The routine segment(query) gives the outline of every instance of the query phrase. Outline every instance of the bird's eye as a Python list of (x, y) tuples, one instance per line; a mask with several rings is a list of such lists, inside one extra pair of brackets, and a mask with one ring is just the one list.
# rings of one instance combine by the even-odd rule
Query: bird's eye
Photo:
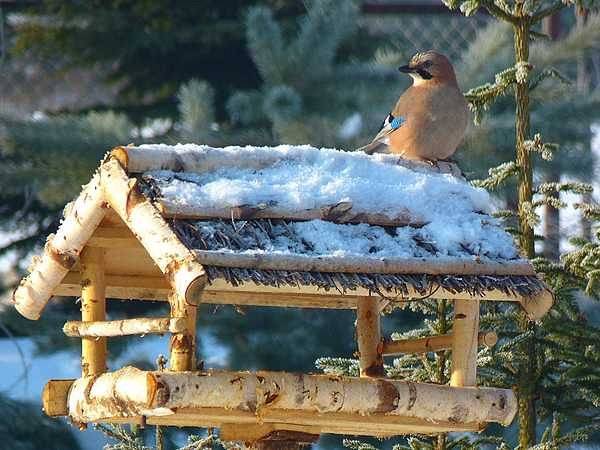
[(422, 65), (424, 68), (428, 68), (432, 66), (432, 64), (433, 64), (431, 60), (427, 60), (423, 62)]

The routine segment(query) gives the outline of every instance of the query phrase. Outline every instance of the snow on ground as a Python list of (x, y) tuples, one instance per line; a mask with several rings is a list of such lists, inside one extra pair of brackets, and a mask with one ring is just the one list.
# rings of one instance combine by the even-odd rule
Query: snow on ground
[[(316, 253), (338, 255), (365, 254), (365, 246), (378, 248), (372, 256), (420, 256), (414, 244), (414, 237), (433, 243), (438, 250), (438, 254), (472, 258), (473, 254), (496, 259), (510, 259), (518, 257), (511, 237), (504, 232), (500, 223), (488, 215), (492, 209), (493, 200), (487, 192), (449, 174), (436, 173), (426, 168), (413, 169), (398, 165), (398, 156), (378, 154), (370, 156), (360, 152), (345, 152), (332, 149), (318, 149), (310, 146), (238, 147), (215, 148), (192, 145), (179, 145), (168, 149), (184, 152), (196, 153), (214, 170), (199, 173), (162, 171), (149, 172), (144, 175), (153, 179), (160, 189), (160, 195), (170, 202), (184, 206), (193, 205), (204, 208), (217, 208), (264, 204), (291, 210), (303, 210), (350, 201), (355, 212), (380, 213), (393, 217), (409, 214), (416, 219), (426, 221), (427, 225), (421, 229), (397, 229), (395, 237), (391, 237), (381, 228), (356, 225), (339, 225), (318, 221), (294, 224), (295, 232), (313, 245)], [(280, 242), (268, 251), (294, 252), (293, 246)], [(372, 237), (367, 243), (363, 237), (370, 233)]]

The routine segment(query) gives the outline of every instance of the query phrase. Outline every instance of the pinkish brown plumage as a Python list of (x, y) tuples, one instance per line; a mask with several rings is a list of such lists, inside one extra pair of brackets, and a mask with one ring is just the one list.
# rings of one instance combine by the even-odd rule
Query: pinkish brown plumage
[(358, 149), (370, 153), (385, 151), (397, 154), (409, 159), (436, 161), (446, 159), (452, 156), (463, 139), (467, 128), (469, 117), (468, 105), (458, 86), (454, 70), (449, 60), (440, 53), (431, 50), (414, 55), (408, 65), (402, 66), (399, 70), (410, 75), (414, 80), (412, 86), (401, 95), (393, 109), (384, 122), (381, 130), (369, 145)]

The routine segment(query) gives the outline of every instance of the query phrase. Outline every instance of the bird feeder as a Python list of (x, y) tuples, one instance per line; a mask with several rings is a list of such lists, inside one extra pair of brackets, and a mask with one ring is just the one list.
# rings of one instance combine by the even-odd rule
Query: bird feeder
[[(76, 380), (50, 380), (43, 391), (43, 408), (48, 416), (67, 416), (77, 424), (99, 422), (220, 428), (223, 440), (252, 442), (279, 439), (309, 442), (322, 433), (377, 436), (481, 430), (489, 423), (511, 424), (518, 406), (512, 390), (476, 386), (476, 358), (478, 346), (495, 344), (495, 333), (479, 329), (480, 301), (517, 302), (534, 321), (542, 317), (552, 305), (552, 296), (528, 261), (520, 258), (511, 239), (491, 216), (489, 194), (466, 183), (455, 164), (409, 162), (393, 155), (369, 155), (326, 149), (284, 146), (259, 148), (149, 145), (120, 147), (110, 152), (77, 199), (65, 208), (63, 221), (13, 295), (16, 309), (25, 317), (36, 321), (52, 296), (81, 297), (81, 320), (66, 322), (64, 333), (82, 340), (82, 375)], [(203, 303), (278, 307), (355, 309), (360, 377), (270, 372), (241, 372), (197, 369), (194, 359), (197, 306)], [(380, 312), (386, 306), (427, 298), (454, 301), (454, 326), (451, 334), (391, 342), (380, 335)], [(131, 367), (106, 369), (106, 344), (109, 337), (170, 332), (169, 368), (163, 371), (146, 371)], [(451, 376), (449, 386), (385, 378), (383, 356), (401, 353), (420, 353), (451, 349)], [(106, 320), (110, 299), (169, 302), (169, 317)]]

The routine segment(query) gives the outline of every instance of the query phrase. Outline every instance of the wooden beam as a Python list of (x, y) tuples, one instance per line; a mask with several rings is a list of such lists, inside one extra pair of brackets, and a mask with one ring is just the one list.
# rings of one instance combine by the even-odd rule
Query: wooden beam
[(356, 332), (359, 357), (360, 377), (382, 377), (385, 375), (383, 363), (381, 333), (380, 326), (379, 299), (374, 297), (366, 297), (358, 300), (357, 305), (357, 309)]
[(304, 210), (293, 210), (281, 208), (276, 206), (260, 205), (245, 205), (223, 208), (206, 208), (193, 205), (183, 205), (175, 199), (161, 198), (156, 201), (156, 206), (165, 218), (200, 220), (212, 220), (216, 219), (233, 220), (282, 219), (297, 221), (322, 220), (337, 223), (349, 223), (353, 224), (366, 223), (371, 225), (397, 227), (408, 226), (421, 227), (428, 223), (421, 217), (416, 216), (407, 211), (395, 216), (390, 216), (380, 213), (370, 213), (363, 211), (357, 211), (353, 209), (352, 202), (346, 201), (331, 205), (323, 205), (316, 208)]
[[(201, 303), (218, 304), (234, 304), (239, 305), (314, 308), (354, 309), (359, 298), (366, 297), (379, 297), (363, 287), (343, 294), (333, 289), (326, 291), (315, 286), (260, 286), (250, 282), (234, 286), (221, 279), (216, 279), (206, 286), (200, 297)], [(107, 284), (107, 298), (123, 299), (167, 300), (170, 290), (170, 286), (163, 276), (116, 275), (108, 274), (106, 278)], [(79, 273), (69, 272), (52, 295), (79, 296), (81, 290)], [(523, 303), (530, 301), (528, 297), (510, 297), (498, 290), (487, 291), (485, 297), (471, 297), (487, 301), (517, 301)], [(466, 293), (453, 292), (441, 288), (433, 289), (427, 294), (427, 298), (436, 299), (450, 299), (465, 298)], [(392, 301), (403, 302), (424, 297), (413, 288), (408, 287), (408, 295), (403, 297), (393, 292), (384, 292)]]
[(70, 389), (74, 382), (74, 380), (49, 380), (44, 387), (42, 395), (42, 408), (45, 414), (51, 417), (68, 416), (68, 394)]
[[(448, 350), (452, 349), (453, 335), (451, 334), (439, 335), (413, 339), (395, 340), (386, 340), (383, 344), (383, 356), (389, 356), (403, 354), (415, 354)], [(478, 335), (478, 346), (492, 347), (497, 343), (498, 337), (496, 333), (492, 331), (490, 332), (480, 332)]]
[(451, 371), (450, 386), (475, 386), (476, 382), (477, 364), (476, 360), (477, 356), (479, 324), (479, 301), (472, 300), (454, 300), (454, 318), (452, 336), (452, 350)]
[(37, 320), (54, 291), (68, 272), (73, 269), (85, 244), (104, 216), (106, 211), (106, 206), (100, 186), (99, 178), (96, 174), (89, 184), (85, 186), (76, 200), (65, 207), (63, 220), (55, 235), (49, 235), (42, 256), (34, 258), (29, 276), (23, 279), (13, 295), (15, 307), (21, 315), (32, 320)]
[(511, 390), (490, 388), (457, 387), (378, 378), (336, 377), (329, 375), (316, 375), (279, 372), (243, 372), (220, 371), (198, 372), (144, 371), (127, 366), (115, 372), (77, 379), (69, 394), (69, 415), (75, 422), (84, 423), (116, 416), (131, 417), (142, 415), (149, 417), (170, 415), (185, 408), (218, 408), (224, 417), (231, 416), (222, 422), (236, 423), (237, 412), (251, 413), (260, 421), (268, 412), (279, 411), (287, 414), (287, 418), (276, 422), (309, 425), (292, 420), (294, 413), (310, 413), (327, 419), (330, 414), (343, 413), (355, 416), (359, 424), (364, 416), (382, 419), (395, 417), (400, 424), (404, 417), (435, 422), (453, 422), (457, 425), (484, 422), (497, 422), (508, 426), (517, 411), (516, 397)]
[[(81, 313), (83, 322), (91, 322), (104, 321), (106, 316), (106, 283), (104, 269), (104, 257), (103, 250), (98, 248), (85, 248), (81, 255)], [(106, 338), (97, 338), (85, 337), (81, 339), (82, 349), (82, 357), (81, 361), (83, 376), (100, 374), (106, 371), (106, 365), (107, 345)]]
[(526, 260), (503, 262), (483, 262), (473, 259), (441, 257), (435, 258), (407, 258), (393, 257), (377, 258), (365, 256), (350, 257), (328, 256), (317, 256), (273, 254), (252, 254), (215, 250), (192, 250), (197, 260), (205, 266), (244, 268), (260, 270), (290, 270), (314, 272), (400, 274), (461, 275), (486, 275), (490, 276), (499, 275), (535, 276), (535, 272), (530, 262)]
[[(222, 148), (207, 148), (196, 151), (186, 151), (182, 152), (173, 147), (169, 148), (163, 145), (151, 146), (146, 145), (142, 148), (133, 146), (117, 147), (111, 151), (110, 157), (118, 161), (128, 174), (141, 173), (152, 170), (170, 170), (176, 172), (193, 172), (199, 174), (213, 171), (218, 168), (234, 167), (260, 170), (281, 162), (286, 157), (276, 152), (265, 153), (259, 158), (232, 159), (230, 152)], [(417, 161), (405, 159), (400, 156), (387, 155), (386, 160), (389, 164), (402, 166), (416, 171), (423, 170), (436, 173), (450, 174), (461, 177), (461, 169), (454, 163), (440, 161), (433, 163)], [(293, 155), (288, 159), (293, 160)]]
[(138, 238), (153, 261), (166, 276), (174, 291), (189, 304), (196, 304), (199, 300), (199, 296), (206, 282), (206, 274), (202, 266), (190, 251), (179, 239), (169, 225), (152, 204), (142, 193), (136, 179), (129, 178), (117, 159), (108, 158), (100, 167), (100, 183), (106, 199), (110, 205)]
[(82, 322), (80, 321), (67, 321), (63, 327), (64, 334), (70, 337), (109, 337), (133, 335), (160, 334), (169, 333), (180, 333), (186, 329), (186, 321), (182, 318), (134, 318), (130, 319), (105, 321)]

